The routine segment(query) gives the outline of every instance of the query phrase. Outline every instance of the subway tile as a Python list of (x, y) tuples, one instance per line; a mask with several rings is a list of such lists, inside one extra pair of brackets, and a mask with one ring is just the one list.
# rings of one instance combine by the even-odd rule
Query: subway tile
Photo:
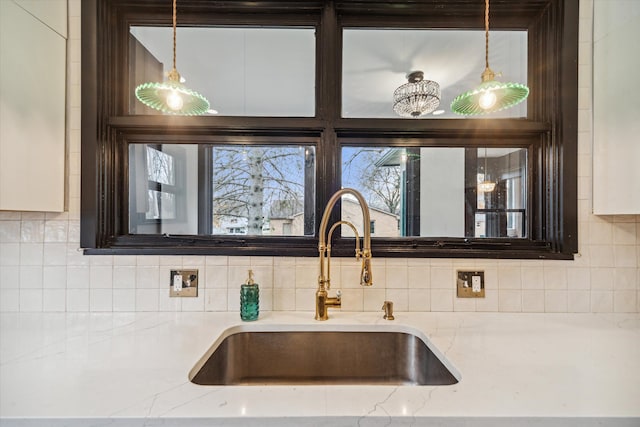
[(545, 290), (545, 312), (552, 313), (564, 313), (568, 311), (568, 294), (566, 290)]
[(67, 266), (44, 266), (42, 272), (43, 270), (43, 288), (51, 290), (54, 289), (66, 289), (67, 277)]
[(136, 291), (135, 301), (136, 307), (136, 311), (149, 312), (155, 312), (159, 310), (159, 292), (157, 288), (150, 289), (142, 289), (138, 288)]
[(392, 288), (399, 289), (408, 289), (408, 271), (406, 265), (391, 265), (387, 264), (386, 271), (386, 288), (388, 289)]
[(205, 274), (204, 287), (209, 288), (226, 289), (228, 280), (228, 272), (226, 266), (208, 265), (206, 269)]
[(560, 290), (567, 289), (568, 285), (567, 280), (567, 268), (561, 267), (549, 267), (545, 266), (543, 273), (545, 289), (550, 290)]
[(274, 297), (274, 293), (273, 289), (265, 289), (260, 291), (260, 314), (268, 311), (273, 311)]
[(113, 288), (113, 267), (109, 266), (95, 265), (91, 265), (89, 269), (90, 273), (90, 279), (89, 277), (90, 285), (90, 289), (109, 289)]
[(411, 289), (427, 289), (431, 287), (431, 274), (430, 267), (426, 265), (419, 265), (415, 266), (409, 265), (407, 271), (407, 275), (408, 287)]
[(136, 266), (123, 266), (117, 265), (113, 267), (112, 280), (112, 285), (114, 289), (136, 289)]
[(294, 311), (296, 307), (295, 306), (295, 289), (291, 288), (274, 288), (274, 310), (279, 311)]
[(138, 255), (136, 258), (136, 265), (139, 266), (159, 266), (160, 264), (160, 258), (159, 256), (149, 255)]
[(315, 290), (310, 288), (296, 288), (295, 293), (296, 291), (295, 299), (296, 297), (296, 311), (315, 311)]
[(591, 312), (598, 313), (609, 313), (613, 312), (613, 291), (591, 291)]
[(112, 266), (113, 264), (113, 256), (109, 255), (90, 255), (92, 256), (87, 256), (87, 257), (89, 261), (89, 265), (94, 266)]
[(522, 271), (520, 267), (515, 267), (505, 266), (498, 268), (498, 285), (499, 289), (506, 289), (517, 290), (522, 288)]
[(44, 241), (44, 228), (45, 224), (44, 220), (31, 221), (27, 221), (23, 220), (21, 223), (21, 236), (20, 241), (24, 243), (40, 243)]
[(522, 290), (517, 290), (501, 289), (498, 294), (499, 304), (499, 312), (522, 312)]
[(44, 249), (43, 243), (20, 243), (20, 265), (23, 266), (27, 265), (31, 266), (35, 266), (42, 265), (43, 261), (43, 257)]
[(113, 265), (116, 266), (136, 266), (137, 261), (137, 257), (134, 255), (119, 255), (113, 257)]
[(136, 269), (136, 288), (141, 289), (141, 288), (150, 289), (156, 289), (160, 287), (159, 278), (159, 266), (138, 266)]
[(499, 312), (499, 293), (497, 289), (493, 288), (487, 289), (485, 288), (485, 298), (476, 298), (476, 311), (481, 312)]
[[(67, 274), (66, 278), (67, 282), (67, 289), (89, 289), (90, 283), (90, 276), (89, 267), (81, 266), (67, 266)], [(88, 305), (88, 299), (87, 302)]]
[(477, 311), (476, 298), (457, 298), (454, 293), (453, 309), (457, 312), (473, 312)]
[(342, 298), (341, 309), (344, 311), (362, 311), (364, 302), (364, 289), (342, 289)]
[(615, 222), (613, 225), (613, 243), (616, 245), (633, 245), (637, 244), (637, 227), (635, 223), (631, 222)]
[[(205, 299), (204, 306), (205, 311), (227, 311), (227, 289), (208, 288), (203, 290)], [(295, 310), (295, 297), (293, 303), (293, 308), (290, 308), (290, 310)]]
[(627, 290), (617, 291), (613, 291), (614, 301), (613, 311), (617, 313), (624, 313), (635, 312), (637, 307), (637, 292), (633, 290)]
[[(194, 312), (197, 311), (204, 311), (204, 302), (205, 300), (200, 289), (199, 289), (197, 297), (181, 298), (169, 298), (174, 300), (179, 299), (181, 300), (181, 310), (184, 311)], [(260, 292), (260, 304), (262, 309), (264, 292)]]
[(567, 293), (567, 308), (569, 313), (586, 313), (590, 312), (590, 300), (591, 292), (588, 290), (569, 290)]
[(66, 243), (68, 239), (69, 221), (46, 221), (44, 228), (44, 242), (51, 242)]
[(522, 312), (545, 313), (545, 291), (536, 289), (534, 290), (522, 290)]
[(617, 267), (637, 267), (637, 251), (636, 246), (632, 245), (617, 245), (613, 247), (614, 251), (615, 265)]
[(385, 300), (387, 300), (386, 289), (377, 287), (374, 285), (373, 287), (369, 287), (363, 288), (363, 311), (374, 311), (382, 310), (382, 306)]
[(67, 266), (67, 243), (45, 243), (43, 246), (43, 265)]
[(601, 268), (591, 268), (591, 290), (612, 290), (614, 286), (615, 274), (615, 270), (613, 267)]
[(227, 266), (228, 264), (228, 256), (206, 256), (205, 259), (205, 265), (208, 266)]
[(454, 289), (455, 285), (455, 278), (454, 271), (452, 267), (445, 267), (437, 266), (431, 268), (430, 277), (431, 289), (445, 289), (449, 290)]
[(585, 268), (567, 268), (567, 281), (569, 290), (587, 290), (591, 288), (591, 273), (589, 269)]
[(135, 296), (136, 292), (135, 289), (113, 289), (112, 293), (113, 295), (112, 299), (114, 312), (131, 312), (135, 311)]
[(253, 271), (254, 276), (254, 281), (259, 284), (261, 291), (264, 290), (271, 289), (274, 287), (273, 280), (274, 273), (273, 272), (273, 267), (270, 265), (258, 265), (250, 267)]
[(453, 311), (454, 290), (436, 289), (431, 288), (431, 311), (438, 312), (444, 312)]
[(15, 289), (0, 289), (0, 312), (19, 312), (20, 310), (19, 300), (20, 292), (16, 287)]
[(0, 266), (0, 289), (18, 289), (20, 286), (20, 266)]
[(21, 221), (10, 221), (0, 220), (0, 243), (19, 243), (21, 238)]
[(89, 302), (89, 311), (94, 312), (109, 312), (113, 311), (113, 293), (111, 289), (90, 289)]
[(66, 312), (66, 289), (43, 289), (43, 312)]
[(420, 312), (431, 311), (431, 293), (429, 289), (408, 289), (408, 296), (409, 299), (408, 304), (408, 310), (414, 312)]
[(167, 312), (177, 312), (182, 311), (183, 303), (187, 298), (170, 297), (169, 293), (169, 289), (157, 289), (158, 301), (158, 311)]
[[(392, 301), (394, 305), (394, 311), (403, 312), (409, 311), (409, 289), (394, 289), (386, 288), (386, 301)], [(380, 311), (383, 305), (380, 304)]]
[(43, 294), (42, 289), (21, 289), (19, 296), (19, 306), (21, 312), (43, 312)]
[(20, 289), (42, 289), (43, 285), (43, 266), (32, 266), (28, 265), (26, 266), (20, 266), (19, 277), (19, 283)]
[(623, 267), (614, 269), (614, 290), (618, 291), (625, 290), (637, 290), (637, 268), (621, 268)]

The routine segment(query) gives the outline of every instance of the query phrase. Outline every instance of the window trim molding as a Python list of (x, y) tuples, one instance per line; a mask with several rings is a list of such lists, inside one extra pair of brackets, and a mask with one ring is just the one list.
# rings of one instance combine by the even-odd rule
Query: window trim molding
[[(482, 136), (488, 138), (536, 136), (540, 137), (540, 149), (530, 157), (531, 180), (540, 199), (533, 200), (531, 221), (535, 234), (525, 242), (508, 239), (484, 239), (375, 238), (372, 246), (376, 256), (398, 257), (515, 258), (572, 259), (578, 248), (577, 231), (577, 118), (578, 0), (529, 0), (516, 4), (492, 4), (492, 28), (521, 28), (535, 15), (535, 22), (528, 25), (529, 53), (528, 70), (530, 91), (528, 119), (475, 120), (471, 119), (412, 121), (409, 127), (402, 120), (340, 118), (340, 58), (333, 54), (340, 46), (338, 31), (344, 26), (384, 24), (437, 27), (480, 28), (482, 12), (474, 0), (417, 0), (411, 4), (417, 8), (408, 22), (393, 2), (373, 0), (363, 9), (362, 1), (338, 0), (323, 8), (325, 1), (261, 1), (259, 6), (242, 2), (230, 6), (228, 2), (183, 2), (180, 13), (182, 24), (197, 22), (204, 11), (216, 11), (214, 24), (245, 23), (265, 23), (276, 18), (292, 25), (319, 25), (317, 52), (316, 118), (125, 116), (128, 98), (122, 81), (128, 58), (110, 56), (112, 52), (127, 52), (128, 25), (144, 14), (146, 22), (168, 25), (169, 21), (163, 2), (156, 0), (134, 5), (126, 0), (84, 0), (82, 6), (82, 54), (81, 245), (87, 254), (159, 254), (316, 256), (317, 237), (265, 237), (187, 236), (164, 238), (160, 236), (131, 236), (118, 231), (126, 228), (127, 201), (118, 190), (125, 188), (126, 178), (118, 174), (126, 166), (127, 156), (124, 139), (144, 135), (202, 134), (262, 136), (295, 135), (322, 139), (316, 149), (318, 175), (326, 178), (316, 181), (316, 219), (330, 194), (338, 189), (339, 141), (354, 138), (412, 140), (429, 138)], [(352, 256), (352, 238), (336, 240), (334, 252), (336, 256)], [(460, 13), (451, 17), (451, 7)]]

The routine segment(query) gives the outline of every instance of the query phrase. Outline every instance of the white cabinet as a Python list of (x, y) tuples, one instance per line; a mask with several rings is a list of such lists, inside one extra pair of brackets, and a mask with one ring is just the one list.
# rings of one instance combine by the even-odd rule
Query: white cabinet
[(595, 214), (640, 214), (640, 104), (637, 93), (638, 78), (637, 74), (640, 69), (640, 2), (636, 0), (594, 0), (593, 63), (593, 208)]
[(67, 0), (22, 0), (10, 1), (0, 0), (0, 210), (41, 211), (64, 211), (65, 157)]

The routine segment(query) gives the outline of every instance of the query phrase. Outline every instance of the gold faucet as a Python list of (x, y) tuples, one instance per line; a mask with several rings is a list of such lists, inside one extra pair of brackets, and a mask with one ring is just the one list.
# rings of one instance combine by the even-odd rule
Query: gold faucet
[[(371, 263), (370, 212), (364, 197), (356, 190), (349, 188), (344, 188), (333, 194), (326, 206), (320, 223), (319, 236), (319, 258), (320, 270), (315, 300), (316, 309), (315, 320), (328, 320), (328, 307), (341, 307), (341, 296), (338, 290), (336, 297), (328, 297), (330, 286), (331, 235), (337, 226), (344, 225), (348, 226), (354, 231), (356, 242), (355, 255), (357, 259), (362, 260), (360, 282), (361, 286), (371, 286), (373, 283)], [(327, 236), (326, 231), (331, 211), (343, 194), (351, 194), (356, 198), (362, 210), (363, 222), (363, 239), (362, 250), (360, 246), (360, 238), (354, 225), (347, 221), (337, 221), (330, 229)]]

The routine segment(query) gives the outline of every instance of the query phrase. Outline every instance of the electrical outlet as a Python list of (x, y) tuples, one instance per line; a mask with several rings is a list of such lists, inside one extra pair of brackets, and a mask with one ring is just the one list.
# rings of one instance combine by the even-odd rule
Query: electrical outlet
[(484, 279), (484, 271), (468, 271), (458, 270), (456, 283), (457, 291), (457, 297), (462, 298), (485, 298)]
[(198, 283), (198, 270), (171, 270), (170, 275), (170, 297), (197, 297)]

